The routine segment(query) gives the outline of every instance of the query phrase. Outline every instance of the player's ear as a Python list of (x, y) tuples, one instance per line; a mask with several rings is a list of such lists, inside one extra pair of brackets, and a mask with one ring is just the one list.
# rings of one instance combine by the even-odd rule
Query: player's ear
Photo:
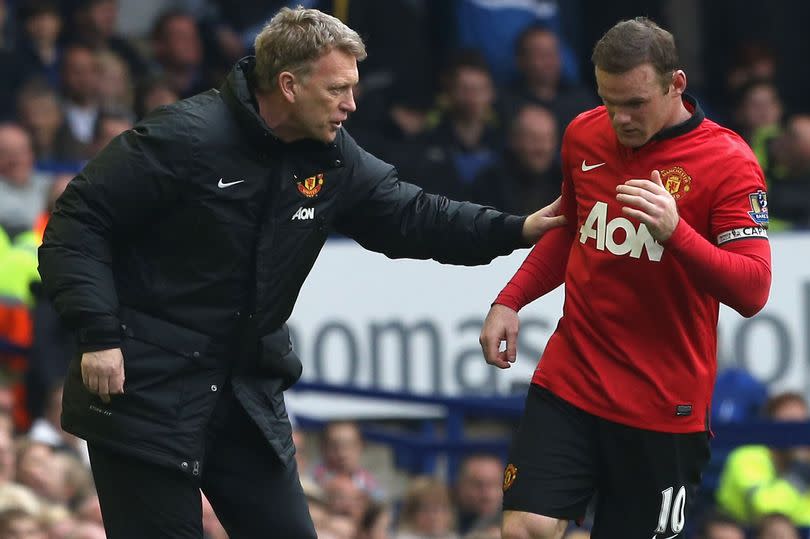
[(685, 72), (679, 69), (673, 72), (672, 77), (670, 84), (670, 91), (672, 91), (674, 96), (678, 96), (682, 95), (685, 91), (687, 86), (687, 80)]

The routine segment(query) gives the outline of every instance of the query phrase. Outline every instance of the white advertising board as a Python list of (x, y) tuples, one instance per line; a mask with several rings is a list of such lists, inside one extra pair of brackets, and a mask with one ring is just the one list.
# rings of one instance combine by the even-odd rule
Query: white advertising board
[[(479, 332), (490, 303), (529, 252), (525, 249), (498, 259), (486, 266), (466, 267), (442, 265), (432, 261), (394, 260), (366, 251), (350, 240), (329, 240), (303, 288), (290, 322), (295, 346), (304, 364), (304, 380), (389, 390), (441, 395), (509, 393), (511, 389), (528, 383), (538, 359), (561, 314), (562, 287), (522, 309), (518, 362), (505, 372), (485, 365), (478, 343)], [(721, 365), (743, 364), (775, 391), (790, 389), (810, 392), (808, 336), (810, 332), (810, 234), (783, 234), (771, 239), (773, 258), (773, 282), (769, 304), (755, 318), (745, 319), (729, 308), (721, 308), (718, 358)]]

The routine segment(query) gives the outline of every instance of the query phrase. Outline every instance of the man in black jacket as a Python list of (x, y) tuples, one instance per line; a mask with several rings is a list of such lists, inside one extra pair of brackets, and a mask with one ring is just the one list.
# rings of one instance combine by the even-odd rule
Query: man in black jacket
[(200, 487), (205, 492), (232, 539), (270, 537), (303, 539), (316, 537), (295, 469), (294, 450), (282, 392), (299, 378), (302, 366), (291, 347), (285, 321), (328, 233), (333, 229), (388, 257), (432, 258), (445, 263), (480, 264), (534, 242), (548, 229), (564, 221), (551, 206), (524, 218), (424, 193), (415, 186), (398, 181), (394, 168), (360, 149), (340, 125), (355, 108), (352, 90), (358, 80), (357, 62), (366, 56), (360, 36), (336, 19), (313, 9), (282, 9), (256, 38), (256, 56), (239, 61), (222, 87), (163, 108), (111, 142), (69, 185), (50, 220), (40, 252), (40, 269), (46, 289), (62, 319), (77, 333), (80, 354), (71, 363), (64, 395), (63, 428), (87, 440), (108, 538), (201, 538)]

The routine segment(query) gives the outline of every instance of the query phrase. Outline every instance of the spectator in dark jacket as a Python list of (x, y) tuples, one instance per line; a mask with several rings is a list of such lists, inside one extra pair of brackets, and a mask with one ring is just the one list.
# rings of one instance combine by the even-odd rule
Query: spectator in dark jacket
[(519, 111), (510, 129), (509, 144), (501, 159), (494, 165), (482, 171), (470, 188), (470, 200), (481, 204), (490, 205), (502, 211), (513, 213), (523, 213), (529, 208), (537, 207), (550, 203), (560, 194), (562, 178), (557, 157), (559, 142), (556, 123), (552, 114), (546, 108), (526, 103)]

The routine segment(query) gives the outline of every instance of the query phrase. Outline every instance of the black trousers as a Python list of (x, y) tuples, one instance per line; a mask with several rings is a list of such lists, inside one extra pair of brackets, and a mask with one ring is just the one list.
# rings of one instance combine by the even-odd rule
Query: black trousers
[(196, 484), (187, 477), (176, 471), (148, 463), (93, 444), (89, 445), (90, 459), (108, 539), (203, 539), (202, 510), (199, 489), (203, 490), (231, 539), (315, 539), (316, 535), (295, 466), (284, 467), (258, 429), (228, 388), (224, 388), (209, 430), (205, 465), (200, 484)]

